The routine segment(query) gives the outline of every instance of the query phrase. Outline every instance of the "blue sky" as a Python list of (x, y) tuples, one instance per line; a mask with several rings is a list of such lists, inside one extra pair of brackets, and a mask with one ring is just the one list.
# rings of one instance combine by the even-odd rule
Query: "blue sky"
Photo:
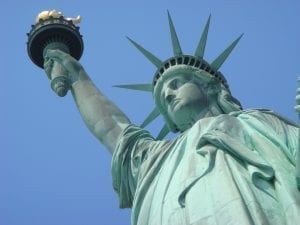
[[(119, 210), (117, 195), (112, 189), (111, 170), (111, 156), (101, 144), (89, 133), (81, 119), (70, 93), (64, 98), (57, 97), (50, 88), (50, 83), (44, 72), (30, 61), (26, 51), (26, 34), (39, 11), (53, 8), (63, 11), (66, 16), (74, 17), (80, 14), (83, 19), (79, 27), (84, 39), (85, 48), (81, 62), (97, 86), (126, 113), (133, 123), (140, 124), (153, 106), (152, 98), (149, 94), (113, 88), (113, 84), (140, 83), (150, 82), (156, 68), (134, 48), (125, 37), (129, 36), (163, 60), (171, 56), (172, 52), (167, 19), (167, 9), (171, 13), (184, 53), (193, 54), (208, 16), (212, 16), (205, 57), (210, 62), (243, 32), (243, 38), (220, 70), (226, 76), (234, 96), (240, 100), (245, 108), (266, 108), (271, 109), (297, 122), (297, 116), (293, 109), (295, 93), (297, 86), (296, 78), (300, 74), (299, 45), (300, 36), (299, 21), (300, 2), (295, 0), (262, 1), (230, 0), (187, 0), (116, 1), (71, 1), (61, 0), (29, 1), (1, 0), (1, 10), (2, 31), (0, 38), (2, 45), (0, 83), (0, 99), (1, 103), (0, 122), (0, 225), (69, 225), (130, 224), (130, 210)], [(163, 121), (159, 120), (148, 126), (149, 131), (156, 135)]]

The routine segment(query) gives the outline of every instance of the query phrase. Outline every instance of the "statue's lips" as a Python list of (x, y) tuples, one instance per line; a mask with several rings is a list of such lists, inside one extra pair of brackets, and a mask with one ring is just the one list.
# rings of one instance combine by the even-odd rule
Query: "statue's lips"
[(173, 111), (176, 106), (181, 100), (178, 98), (176, 98), (172, 100), (171, 104), (171, 108)]

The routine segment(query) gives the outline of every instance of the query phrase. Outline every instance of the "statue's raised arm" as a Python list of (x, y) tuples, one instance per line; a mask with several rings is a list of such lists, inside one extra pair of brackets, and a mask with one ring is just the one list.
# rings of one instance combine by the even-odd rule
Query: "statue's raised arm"
[(60, 64), (67, 74), (73, 96), (80, 113), (87, 126), (92, 133), (112, 152), (115, 148), (119, 136), (122, 131), (130, 122), (123, 112), (113, 103), (99, 91), (93, 83), (80, 63), (70, 55), (59, 50), (48, 50), (45, 56), (44, 68), (47, 74), (51, 74), (52, 68), (55, 62)]
[(82, 65), (78, 62), (83, 52), (83, 40), (77, 25), (81, 19), (80, 15), (75, 18), (65, 17), (62, 12), (55, 10), (47, 10), (39, 13), (31, 30), (28, 34), (27, 50), (32, 61), (38, 66), (43, 68), (51, 81), (51, 87), (56, 94), (62, 97), (66, 95), (70, 88), (74, 98), (83, 119), (90, 130), (112, 153), (114, 150), (120, 134), (125, 127), (130, 123), (126, 116), (110, 101), (97, 89), (86, 73)]

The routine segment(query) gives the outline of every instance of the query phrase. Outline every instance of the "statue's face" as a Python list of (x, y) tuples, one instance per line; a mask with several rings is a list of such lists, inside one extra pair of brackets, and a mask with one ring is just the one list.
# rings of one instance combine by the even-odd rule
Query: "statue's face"
[(209, 102), (207, 94), (203, 90), (199, 81), (193, 79), (192, 76), (184, 75), (178, 75), (165, 81), (161, 93), (161, 101), (165, 107), (168, 114), (171, 119), (177, 126), (182, 131), (188, 128), (195, 122), (194, 119), (208, 110)]

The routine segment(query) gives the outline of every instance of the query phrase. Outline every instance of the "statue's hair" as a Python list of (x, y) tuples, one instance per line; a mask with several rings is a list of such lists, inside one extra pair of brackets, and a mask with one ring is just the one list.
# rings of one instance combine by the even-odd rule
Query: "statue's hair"
[(222, 113), (227, 114), (233, 111), (237, 111), (242, 110), (242, 106), (240, 102), (234, 97), (232, 95), (230, 91), (228, 86), (226, 87), (218, 80), (213, 78), (213, 79), (209, 81), (201, 79), (202, 78), (198, 77), (196, 78), (201, 80), (201, 88), (203, 88), (205, 92), (209, 95), (215, 94), (216, 96), (218, 105), (222, 111)]
[(237, 111), (242, 110), (242, 106), (240, 102), (234, 97), (231, 94), (226, 88), (221, 88), (220, 92), (218, 94), (218, 104), (219, 106), (225, 114), (227, 114), (233, 111)]

